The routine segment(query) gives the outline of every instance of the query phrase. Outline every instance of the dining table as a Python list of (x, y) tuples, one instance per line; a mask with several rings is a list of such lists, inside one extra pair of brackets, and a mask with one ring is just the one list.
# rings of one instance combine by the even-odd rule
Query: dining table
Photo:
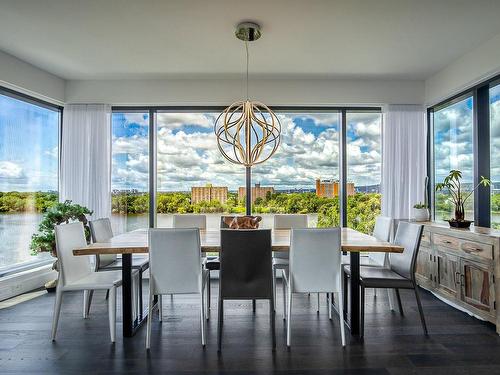
[[(140, 229), (120, 234), (111, 238), (108, 242), (94, 243), (73, 250), (74, 256), (92, 256), (110, 254), (122, 255), (122, 293), (123, 315), (123, 337), (132, 337), (147, 319), (147, 311), (141, 311), (135, 318), (133, 313), (132, 274), (132, 254), (148, 254), (148, 229)], [(360, 332), (360, 292), (359, 288), (360, 266), (360, 253), (367, 252), (402, 253), (404, 248), (398, 245), (385, 241), (380, 240), (373, 236), (365, 234), (350, 228), (341, 228), (341, 252), (350, 253), (351, 278), (350, 289), (350, 316), (347, 322), (352, 335), (358, 336)], [(206, 253), (220, 253), (220, 229), (200, 230), (200, 236), (201, 252)], [(272, 252), (286, 252), (290, 250), (290, 230), (282, 229), (278, 230), (272, 229)]]

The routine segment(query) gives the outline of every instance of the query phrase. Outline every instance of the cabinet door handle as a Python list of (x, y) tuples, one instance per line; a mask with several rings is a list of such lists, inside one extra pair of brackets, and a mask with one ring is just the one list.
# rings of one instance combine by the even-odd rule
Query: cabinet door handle
[(460, 284), (463, 286), (465, 286), (465, 279), (464, 274), (460, 274)]
[(452, 242), (448, 240), (444, 240), (443, 243), (450, 244), (452, 244)]
[(460, 277), (461, 276), (460, 272), (456, 271), (455, 274), (455, 284), (459, 285), (461, 284)]

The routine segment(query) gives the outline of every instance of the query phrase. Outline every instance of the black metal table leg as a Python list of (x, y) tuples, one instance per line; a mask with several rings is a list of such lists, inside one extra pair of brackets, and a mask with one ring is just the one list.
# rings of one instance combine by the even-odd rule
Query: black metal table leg
[(360, 333), (360, 291), (359, 289), (360, 285), (359, 281), (360, 273), (360, 256), (359, 252), (350, 252), (350, 264), (351, 274), (350, 281), (351, 287), (350, 291), (351, 299), (351, 311), (350, 324), (351, 334), (358, 336)]
[[(145, 323), (148, 317), (147, 309), (143, 312), (142, 303), (139, 304), (141, 310), (135, 321), (133, 318), (133, 309), (134, 303), (132, 293), (133, 282), (132, 277), (132, 254), (122, 254), (122, 293), (123, 315), (123, 337), (133, 337), (138, 329)], [(153, 310), (156, 309), (158, 299), (155, 295)]]
[(123, 337), (132, 337), (134, 334), (133, 307), (132, 294), (132, 254), (122, 254), (122, 293), (123, 315)]

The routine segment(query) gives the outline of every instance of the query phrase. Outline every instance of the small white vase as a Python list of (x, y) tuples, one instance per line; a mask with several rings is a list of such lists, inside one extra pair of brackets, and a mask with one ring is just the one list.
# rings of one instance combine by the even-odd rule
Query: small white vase
[(413, 212), (414, 220), (418, 222), (424, 222), (429, 220), (430, 214), (429, 210), (426, 208), (413, 208)]

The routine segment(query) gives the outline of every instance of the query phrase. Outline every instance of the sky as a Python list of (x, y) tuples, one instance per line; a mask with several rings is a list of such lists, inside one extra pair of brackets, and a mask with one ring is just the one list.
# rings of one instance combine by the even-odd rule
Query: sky
[[(225, 160), (218, 150), (213, 128), (218, 113), (157, 113), (157, 185), (159, 191), (189, 191), (192, 186), (203, 186), (208, 183), (218, 186), (226, 186), (232, 191), (245, 184), (244, 167), (232, 164)], [(281, 125), (281, 143), (276, 153), (266, 162), (253, 168), (252, 178), (254, 183), (259, 183), (263, 186), (272, 186), (276, 189), (315, 189), (315, 178), (328, 179), (338, 179), (339, 130), (339, 113), (282, 113), (278, 114)], [(112, 185), (114, 189), (130, 189), (147, 190), (148, 178), (148, 114), (132, 113), (113, 113), (113, 164)], [(381, 115), (374, 113), (351, 113), (348, 117), (348, 168), (349, 178), (356, 186), (375, 185), (380, 183), (380, 164), (381, 160), (380, 137)]]
[[(218, 113), (159, 113), (157, 117), (158, 131), (157, 137), (158, 155), (158, 191), (189, 191), (191, 186), (202, 186), (210, 182), (215, 186), (227, 186), (233, 191), (244, 184), (244, 168), (228, 163), (219, 153), (212, 127)], [(59, 135), (59, 114), (55, 111), (43, 108), (5, 96), (0, 95), (0, 191), (40, 191), (57, 190), (58, 141)], [(339, 114), (327, 113), (278, 113), (282, 128), (281, 144), (275, 155), (265, 163), (254, 168), (252, 181), (280, 189), (306, 188), (313, 189), (315, 178), (338, 179), (338, 136)], [(113, 164), (112, 185), (114, 189), (130, 189), (147, 190), (148, 178), (148, 115), (139, 113), (113, 113)], [(470, 181), (472, 177), (472, 99), (468, 99), (436, 112), (434, 120), (435, 130), (435, 160), (437, 180), (441, 179), (453, 168), (463, 169), (465, 179)], [(380, 132), (381, 116), (373, 113), (348, 113), (348, 179), (358, 186), (380, 184)], [(500, 183), (500, 85), (491, 90), (491, 154), (492, 180)]]
[(56, 191), (58, 187), (58, 151), (59, 129), (59, 112), (33, 105), (4, 95), (0, 95), (0, 191)]

